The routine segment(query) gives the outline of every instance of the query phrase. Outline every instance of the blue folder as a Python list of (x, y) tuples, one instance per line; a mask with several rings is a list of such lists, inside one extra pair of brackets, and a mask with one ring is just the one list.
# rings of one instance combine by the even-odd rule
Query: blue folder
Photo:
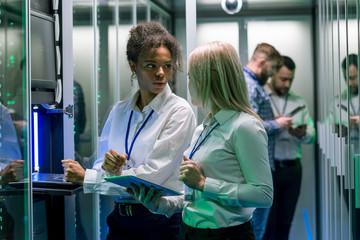
[(128, 188), (130, 188), (130, 183), (132, 183), (138, 186), (142, 185), (143, 183), (146, 187), (150, 187), (152, 186), (157, 190), (163, 190), (162, 195), (169, 196), (176, 196), (181, 195), (183, 194), (179, 192), (148, 181), (135, 176), (127, 175), (125, 176), (108, 177), (104, 178), (104, 179), (108, 181), (119, 185)]

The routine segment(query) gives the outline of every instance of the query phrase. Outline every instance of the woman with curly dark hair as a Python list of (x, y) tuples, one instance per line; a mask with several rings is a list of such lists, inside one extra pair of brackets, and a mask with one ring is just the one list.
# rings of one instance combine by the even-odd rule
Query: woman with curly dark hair
[(101, 135), (98, 150), (98, 156), (92, 169), (83, 170), (78, 163), (72, 160), (63, 160), (63, 165), (66, 165), (66, 180), (83, 184), (84, 193), (97, 193), (114, 196), (115, 208), (107, 220), (109, 231), (107, 239), (177, 239), (181, 220), (181, 213), (176, 213), (170, 218), (152, 213), (135, 198), (121, 187), (104, 180), (104, 177), (127, 175), (132, 175), (178, 191), (182, 191), (182, 186), (178, 181), (179, 168), (181, 163), (184, 150), (188, 147), (195, 127), (195, 116), (188, 102), (172, 93), (167, 83), (177, 70), (181, 70), (182, 60), (179, 45), (174, 37), (159, 22), (149, 22), (140, 24), (130, 30), (130, 37), (127, 44), (127, 56), (133, 79), (138, 78), (139, 90), (129, 99), (116, 104), (109, 115)]

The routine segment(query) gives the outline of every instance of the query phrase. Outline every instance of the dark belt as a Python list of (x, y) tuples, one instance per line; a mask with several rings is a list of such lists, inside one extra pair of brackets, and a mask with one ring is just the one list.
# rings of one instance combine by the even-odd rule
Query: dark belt
[(295, 159), (293, 160), (283, 160), (279, 161), (275, 160), (274, 162), (275, 168), (284, 168), (296, 166), (299, 162), (300, 164), (300, 159)]
[(182, 221), (181, 229), (182, 227), (188, 235), (189, 234), (195, 236), (204, 237), (209, 236), (207, 237), (214, 236), (212, 237), (218, 236), (231, 235), (232, 232), (236, 233), (240, 231), (245, 231), (253, 228), (250, 222), (250, 221), (244, 223), (240, 225), (222, 228), (214, 229), (207, 228), (205, 229), (201, 228), (197, 228), (191, 227), (187, 225)]
[(122, 216), (128, 216), (126, 217), (136, 216), (142, 214), (150, 213), (150, 211), (143, 205), (139, 203), (116, 203), (115, 208), (121, 217)]

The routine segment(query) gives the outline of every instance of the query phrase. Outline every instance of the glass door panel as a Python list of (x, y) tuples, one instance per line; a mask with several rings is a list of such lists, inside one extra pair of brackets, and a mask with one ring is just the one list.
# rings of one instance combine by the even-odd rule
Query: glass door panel
[[(94, 25), (97, 13), (93, 0), (73, 0), (73, 71), (74, 111), (74, 126), (75, 160), (79, 162), (83, 168), (91, 168), (96, 158), (97, 137), (98, 135), (97, 126), (97, 97), (96, 80), (97, 73), (95, 61), (96, 52), (95, 43), (97, 38), (95, 34), (97, 30)], [(98, 219), (98, 196), (94, 194), (84, 194), (81, 192), (76, 195), (76, 233), (77, 239), (97, 239), (98, 234), (98, 228), (96, 219)]]
[(349, 90), (349, 102), (350, 124), (350, 139), (349, 160), (346, 165), (346, 176), (345, 181), (346, 197), (345, 195), (347, 209), (349, 220), (349, 225), (348, 229), (350, 239), (360, 239), (360, 231), (359, 227), (360, 221), (360, 206), (356, 206), (355, 177), (356, 172), (355, 169), (355, 162), (358, 156), (360, 156), (359, 139), (359, 106), (358, 83), (358, 71), (359, 73), (358, 65), (359, 55), (358, 57), (359, 49), (359, 27), (358, 23), (359, 15), (358, 8), (359, 10), (359, 1), (355, 0), (347, 0), (347, 7), (346, 25), (347, 29), (347, 49), (346, 64), (343, 64), (342, 66)]
[[(28, 21), (29, 11), (25, 1), (19, 1), (0, 0), (0, 239), (30, 239), (31, 229), (30, 224), (31, 218), (29, 206), (31, 206), (30, 202), (31, 190), (28, 184), (18, 184), (22, 179), (28, 179), (28, 173), (31, 172), (31, 165), (28, 158), (28, 134), (27, 129), (29, 129), (28, 114), (28, 95), (27, 58), (26, 60), (28, 46), (27, 37)], [(41, 219), (34, 219), (34, 230), (38, 230), (36, 224), (41, 223)], [(40, 208), (34, 208), (33, 216), (38, 216)], [(45, 232), (38, 235), (47, 237)], [(21, 186), (19, 189), (15, 186)]]

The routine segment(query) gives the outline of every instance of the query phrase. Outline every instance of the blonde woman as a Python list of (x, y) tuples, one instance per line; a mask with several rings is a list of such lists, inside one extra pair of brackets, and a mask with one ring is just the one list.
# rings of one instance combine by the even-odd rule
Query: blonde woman
[(152, 211), (169, 217), (183, 206), (182, 221), (180, 232), (181, 239), (255, 239), (250, 219), (255, 208), (260, 207), (269, 207), (272, 203), (273, 191), (271, 173), (268, 159), (267, 144), (267, 136), (261, 120), (251, 109), (248, 97), (247, 88), (237, 51), (229, 44), (224, 42), (213, 42), (196, 48), (189, 57), (189, 87), (192, 103), (209, 111), (209, 113), (201, 125), (195, 130), (190, 147), (184, 154), (184, 160), (180, 168), (179, 180), (183, 181), (186, 186), (185, 197), (157, 197), (152, 188), (147, 189), (143, 186), (132, 186), (135, 196)]

